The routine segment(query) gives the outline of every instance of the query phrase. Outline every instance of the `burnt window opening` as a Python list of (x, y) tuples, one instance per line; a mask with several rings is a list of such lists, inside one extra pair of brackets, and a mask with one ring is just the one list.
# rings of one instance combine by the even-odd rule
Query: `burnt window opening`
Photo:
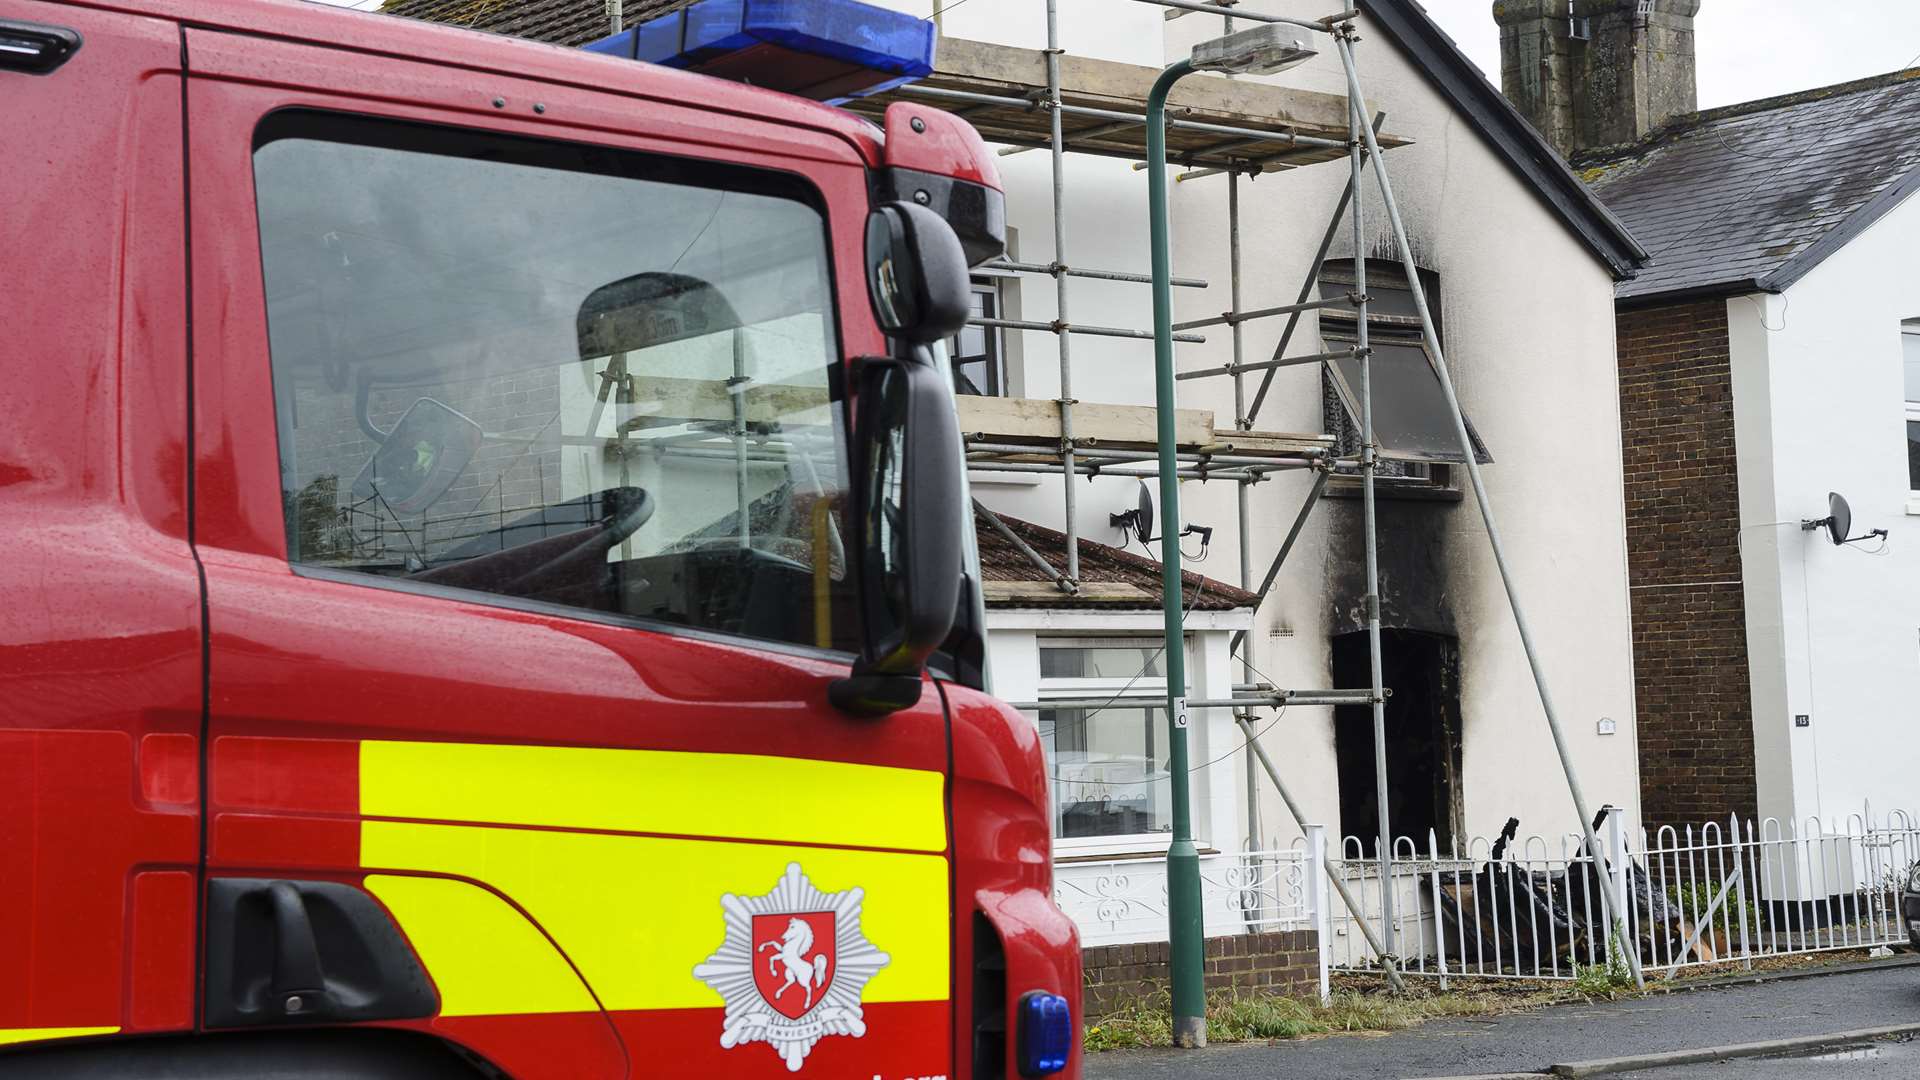
[[(1461, 829), (1462, 722), (1459, 694), (1460, 657), (1457, 637), (1410, 630), (1382, 630), (1382, 683), (1393, 691), (1385, 706), (1389, 824), (1394, 837), (1410, 837), (1418, 851), (1427, 851), (1430, 833), (1439, 850), (1448, 851)], [(1379, 825), (1371, 707), (1339, 706), (1334, 711), (1341, 832), (1358, 839), (1363, 850), (1376, 854)], [(1367, 633), (1352, 631), (1332, 638), (1332, 673), (1336, 687), (1366, 687), (1371, 681)]]
[(1004, 319), (1000, 282), (999, 278), (975, 277), (972, 281), (969, 316), (970, 321), (953, 337), (947, 340), (956, 395), (999, 397), (1008, 396), (1003, 334), (1001, 327), (979, 325), (971, 319)]
[[(1382, 452), (1377, 476), (1383, 494), (1458, 494), (1454, 465), (1462, 460), (1436, 367), (1426, 347), (1416, 303), (1402, 266), (1378, 260), (1367, 260), (1368, 328), (1375, 433)], [(1340, 455), (1357, 455), (1360, 447), (1360, 360), (1346, 357), (1322, 365), (1323, 421)], [(1358, 319), (1353, 309), (1336, 307), (1320, 311), (1321, 335), (1327, 352), (1358, 343)], [(1356, 291), (1353, 260), (1331, 260), (1322, 266), (1319, 288), (1323, 299), (1338, 298)], [(1433, 313), (1435, 334), (1445, 344), (1440, 282), (1436, 273), (1420, 270), (1420, 283)], [(1481, 464), (1493, 460), (1469, 419), (1468, 431)], [(1355, 479), (1337, 487), (1358, 490)]]

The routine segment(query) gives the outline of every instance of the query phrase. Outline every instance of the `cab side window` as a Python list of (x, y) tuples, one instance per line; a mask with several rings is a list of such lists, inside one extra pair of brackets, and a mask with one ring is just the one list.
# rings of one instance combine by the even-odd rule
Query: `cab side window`
[(286, 113), (263, 126), (254, 154), (289, 556), (300, 572), (425, 591), (462, 590), (473, 599), (828, 648), (853, 647), (851, 584), (845, 534), (846, 438), (825, 218), (813, 189), (787, 176), (711, 163), (320, 114)]

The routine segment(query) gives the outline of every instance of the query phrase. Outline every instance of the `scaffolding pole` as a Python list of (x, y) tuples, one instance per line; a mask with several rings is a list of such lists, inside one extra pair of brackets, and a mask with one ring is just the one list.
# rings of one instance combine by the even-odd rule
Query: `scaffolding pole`
[[(1228, 180), (1230, 296), (1230, 315), (1238, 315), (1242, 306), (1241, 274), (1242, 260), (1240, 217), (1240, 176), (1233, 173)], [(1236, 506), (1239, 582), (1242, 589), (1251, 589), (1251, 570), (1250, 484), (1239, 484), (1236, 490)], [(1249, 748), (1244, 765), (1244, 793), (1247, 829), (1246, 850), (1263, 850), (1259, 809), (1259, 779), (1255, 757)], [(1233, 379), (1235, 430), (1250, 430), (1246, 418), (1244, 378), (1237, 376)], [(1254, 639), (1243, 640), (1241, 680), (1251, 683), (1262, 677), (1252, 656)], [(1237, 365), (1243, 359), (1244, 335), (1242, 322), (1230, 322), (1233, 363)], [(1229, 17), (1223, 20), (1226, 33), (1232, 33), (1233, 19)]]
[[(1188, 370), (1177, 375), (1177, 380), (1184, 381), (1221, 375), (1237, 375), (1246, 371), (1272, 370), (1284, 367), (1316, 364), (1335, 359), (1358, 358), (1362, 355), (1361, 349), (1357, 347), (1314, 354), (1212, 368)], [(1340, 301), (1344, 305), (1348, 301)]]
[(1366, 148), (1362, 138), (1366, 117), (1349, 101), (1351, 189), (1357, 194), (1351, 201), (1355, 275), (1354, 301), (1357, 329), (1355, 353), (1360, 367), (1362, 499), (1363, 504), (1366, 592), (1363, 601), (1368, 639), (1372, 730), (1374, 756), (1378, 834), (1376, 857), (1380, 867), (1382, 935), (1389, 959), (1397, 957), (1397, 932), (1393, 875), (1384, 707), (1376, 505), (1376, 477), (1378, 458), (1373, 421), (1366, 267), (1367, 238), (1365, 228), (1364, 201), (1360, 196)]
[(995, 531), (1038, 569), (1042, 571), (1064, 591), (1070, 594), (1078, 594), (1079, 586), (1057, 570), (1042, 556), (1021, 538), (994, 513), (976, 498), (971, 501), (974, 511), (988, 523)]
[[(1061, 336), (1064, 348), (1065, 337), (1071, 334), (1149, 340), (1154, 336), (1150, 331), (1090, 325), (1074, 325), (1062, 318), (1050, 323), (1030, 320), (1014, 320), (991, 317), (972, 317), (967, 320), (969, 324), (985, 327), (1055, 333)], [(1190, 343), (1205, 343), (1206, 337), (1194, 334), (1177, 334), (1175, 340)]]
[[(1203, 449), (1176, 450), (1176, 460), (1183, 462), (1228, 466), (1299, 468), (1311, 467), (1326, 455), (1303, 452), (1296, 454), (1260, 456), (1214, 452)], [(1097, 447), (1093, 445), (1082, 447), (1075, 445), (1080, 456), (1090, 461), (1123, 462), (1154, 462), (1158, 460), (1157, 451)], [(968, 452), (1013, 456), (1030, 456), (1047, 453), (1048, 448), (1043, 446), (983, 441), (969, 443)]]
[[(1394, 993), (1404, 994), (1406, 989), (1398, 970), (1383, 944), (1370, 925), (1363, 907), (1352, 895), (1345, 882), (1343, 873), (1330, 855), (1323, 855), (1321, 868), (1352, 915), (1363, 937), (1381, 960), (1383, 971)], [(1304, 828), (1308, 821), (1259, 739), (1259, 733), (1243, 714), (1235, 717), (1249, 747), (1257, 757), (1290, 814)]]
[(1050, 147), (1056, 307), (1056, 333), (1059, 373), (1060, 454), (1064, 468), (1062, 479), (1066, 564), (1064, 589), (1077, 588), (1080, 577), (1074, 451), (1073, 407), (1068, 285), (1065, 210), (1065, 148), (1062, 132), (1062, 95), (1057, 0), (1046, 0), (1046, 68), (1050, 114)]
[[(1233, 709), (1256, 708), (1278, 709), (1290, 706), (1331, 706), (1365, 704), (1370, 700), (1365, 691), (1282, 691), (1273, 693), (1218, 699), (1194, 699), (1187, 702), (1190, 709)], [(1117, 698), (1109, 695), (1102, 697), (1070, 698), (1049, 698), (1020, 702), (1008, 702), (1009, 706), (1017, 710), (1058, 709), (1100, 709), (1113, 707)]]
[[(1006, 259), (996, 259), (983, 264), (982, 269), (1034, 274), (1051, 274), (1060, 273), (1073, 277), (1143, 284), (1152, 284), (1149, 275), (1073, 267), (1060, 264), (1045, 265), (1020, 262)], [(1192, 278), (1174, 278), (1171, 283), (1176, 287), (1205, 289), (1210, 285), (1206, 280)]]
[(1180, 17), (1183, 13), (1227, 14), (1252, 21), (1293, 25), (1330, 34), (1334, 26), (1346, 22), (1360, 14), (1357, 10), (1350, 9), (1316, 20), (1308, 20), (1289, 17), (1237, 10), (1226, 11), (1222, 3), (1207, 3), (1194, 0), (1135, 0), (1141, 2), (1178, 10), (1166, 12), (1166, 17), (1170, 20)]
[[(1356, 194), (1356, 189), (1350, 181), (1343, 189), (1341, 197), (1329, 221), (1296, 302), (1305, 302), (1318, 285), (1320, 272), (1349, 205)], [(1272, 384), (1277, 367), (1286, 365), (1278, 365), (1269, 368), (1255, 396), (1249, 412), (1250, 422), (1256, 419)], [(1298, 325), (1299, 317), (1297, 312), (1291, 316), (1273, 353), (1274, 360), (1282, 358)], [(1376, 133), (1383, 127), (1386, 116), (1385, 112), (1375, 113), (1372, 126)]]
[[(1129, 127), (1146, 125), (1146, 116), (1116, 110), (1066, 103), (1057, 103), (1051, 92), (1044, 102), (1006, 95), (910, 84), (899, 87), (896, 92), (910, 96), (996, 107), (1031, 109), (1045, 106), (1056, 115), (1067, 114), (1111, 121)], [(1279, 130), (1264, 130), (1169, 117), (1164, 123), (1167, 128), (1212, 133), (1241, 139), (1284, 144), (1296, 148), (1345, 149), (1345, 142)], [(1075, 132), (1072, 137), (1084, 141), (1097, 141), (1084, 132)], [(1190, 159), (1203, 151), (1196, 150), (1178, 155), (1183, 159)], [(1064, 146), (1064, 138), (1054, 140), (1056, 145)], [(1056, 60), (1059, 53), (1049, 50)], [(1124, 156), (1135, 157), (1131, 151)]]

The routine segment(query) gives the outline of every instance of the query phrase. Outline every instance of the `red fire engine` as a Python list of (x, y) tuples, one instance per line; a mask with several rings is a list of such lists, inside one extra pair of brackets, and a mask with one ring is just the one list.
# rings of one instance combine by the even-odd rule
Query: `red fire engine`
[(1004, 217), (993, 161), (970, 126), (938, 112), (896, 103), (883, 130), (827, 105), (655, 64), (274, 0), (0, 0), (5, 368), (0, 453), (0, 1075), (77, 1077), (1077, 1076), (1079, 951), (1073, 925), (1053, 906), (1044, 766), (1033, 725), (987, 695), (960, 449), (940, 344), (965, 318), (967, 266), (999, 253)]

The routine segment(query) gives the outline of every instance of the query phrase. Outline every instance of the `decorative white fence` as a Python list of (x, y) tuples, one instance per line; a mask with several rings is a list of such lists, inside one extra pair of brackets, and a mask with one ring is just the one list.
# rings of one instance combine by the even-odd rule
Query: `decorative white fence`
[[(1900, 889), (1920, 858), (1920, 821), (1902, 811), (1878, 820), (1868, 811), (1831, 823), (1730, 822), (1629, 836), (1614, 811), (1598, 830), (1607, 867), (1627, 870), (1603, 876), (1580, 836), (1470, 841), (1443, 849), (1430, 837), (1424, 846), (1402, 837), (1395, 845), (1390, 879), (1384, 881), (1370, 844), (1348, 837), (1335, 868), (1407, 975), (1570, 980), (1582, 968), (1624, 964), (1624, 949), (1636, 948), (1649, 978), (1705, 964), (1904, 943), (1908, 936), (1899, 908)], [(1332, 910), (1322, 949), (1335, 969), (1377, 970), (1377, 959), (1344, 905)], [(1608, 924), (1599, 890), (1609, 887), (1624, 924)], [(1391, 925), (1382, 919), (1382, 898), (1390, 888), (1393, 902)]]
[[(1325, 946), (1325, 920), (1329, 915), (1327, 878), (1318, 868), (1325, 843), (1324, 829), (1311, 825), (1307, 836), (1289, 849), (1206, 854), (1200, 860), (1204, 930), (1207, 937), (1272, 931), (1321, 929), (1319, 978), (1322, 997), (1326, 992), (1330, 955)], [(1093, 861), (1061, 860), (1054, 865), (1054, 900), (1077, 923), (1083, 947), (1167, 940), (1168, 920), (1165, 856), (1151, 857)]]

